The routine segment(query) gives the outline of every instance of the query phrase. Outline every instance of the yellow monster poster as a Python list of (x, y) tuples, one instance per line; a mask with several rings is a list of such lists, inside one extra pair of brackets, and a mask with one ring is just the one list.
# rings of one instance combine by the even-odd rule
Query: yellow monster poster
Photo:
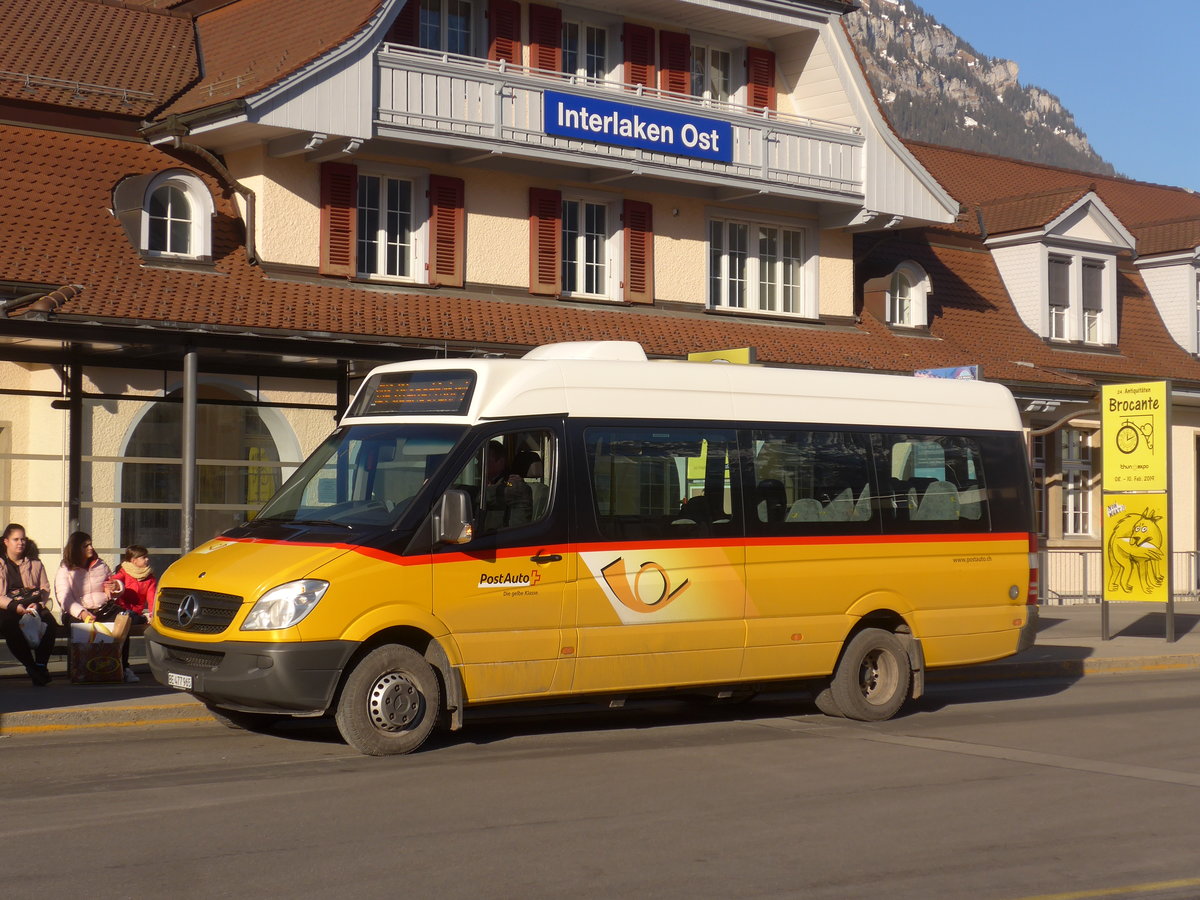
[(1169, 571), (1171, 562), (1168, 528), (1168, 496), (1164, 493), (1149, 494), (1105, 493), (1103, 513), (1104, 584), (1104, 599), (1109, 602), (1128, 601), (1168, 602), (1170, 587)]

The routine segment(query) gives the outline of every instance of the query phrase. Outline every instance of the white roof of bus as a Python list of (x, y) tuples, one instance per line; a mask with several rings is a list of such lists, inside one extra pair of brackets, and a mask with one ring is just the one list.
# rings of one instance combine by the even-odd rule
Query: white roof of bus
[(779, 422), (1020, 431), (1020, 417), (1008, 389), (996, 383), (816, 370), (783, 369), (714, 362), (649, 361), (635, 342), (573, 342), (537, 347), (521, 359), (440, 359), (379, 366), (374, 372), (473, 370), (478, 376), (468, 416), (345, 417), (344, 422), (389, 420), (475, 423), (484, 420), (555, 414), (577, 417), (694, 421)]

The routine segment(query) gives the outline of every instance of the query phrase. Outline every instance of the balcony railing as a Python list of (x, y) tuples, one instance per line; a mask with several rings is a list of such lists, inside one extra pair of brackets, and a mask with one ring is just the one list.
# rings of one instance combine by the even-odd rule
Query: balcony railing
[[(863, 137), (858, 127), (736, 105), (634, 85), (626, 85), (455, 54), (428, 51), (408, 46), (384, 44), (377, 55), (379, 88), (376, 122), (381, 136), (397, 135), (518, 156), (558, 158), (566, 162), (692, 180), (702, 174), (715, 182), (765, 193), (816, 193), (852, 199), (863, 194)], [(692, 158), (652, 150), (588, 141), (546, 133), (543, 112), (544, 92), (558, 91), (586, 98), (630, 104), (650, 110), (685, 114), (729, 123), (732, 128), (732, 162)]]

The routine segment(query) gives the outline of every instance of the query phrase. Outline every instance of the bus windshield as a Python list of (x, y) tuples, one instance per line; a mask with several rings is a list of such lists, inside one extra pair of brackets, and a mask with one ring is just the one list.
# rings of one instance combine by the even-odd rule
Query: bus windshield
[(340, 427), (322, 443), (256, 516), (255, 521), (332, 524), (351, 530), (357, 527), (383, 527), (393, 525), (466, 430), (463, 426), (420, 424), (380, 424)]

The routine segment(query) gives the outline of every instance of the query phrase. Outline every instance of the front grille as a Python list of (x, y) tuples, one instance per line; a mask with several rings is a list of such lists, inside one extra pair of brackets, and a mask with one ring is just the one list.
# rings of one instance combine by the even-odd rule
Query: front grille
[[(204, 591), (169, 588), (162, 591), (157, 615), (165, 626), (174, 630), (204, 634), (217, 634), (223, 632), (235, 617), (243, 602), (240, 596)], [(188, 596), (195, 598), (196, 613), (190, 621), (181, 621), (179, 615), (180, 609)]]
[(218, 667), (226, 654), (220, 652), (206, 651), (167, 645), (161, 645), (166, 660), (181, 663), (190, 666), (199, 668), (214, 669)]

